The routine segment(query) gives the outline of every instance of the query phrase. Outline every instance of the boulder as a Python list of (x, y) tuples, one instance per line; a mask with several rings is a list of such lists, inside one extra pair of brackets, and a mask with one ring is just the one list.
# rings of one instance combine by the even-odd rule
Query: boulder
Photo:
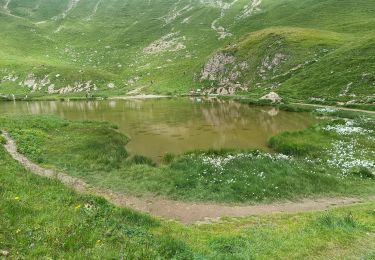
[(278, 94), (274, 92), (270, 92), (270, 93), (260, 98), (262, 100), (268, 100), (272, 102), (273, 103), (278, 103), (282, 101), (282, 99)]
[(110, 89), (112, 89), (116, 87), (114, 83), (110, 83), (106, 85), (108, 86), (107, 87)]
[(234, 95), (236, 91), (235, 87), (229, 87), (228, 91), (229, 95)]
[(227, 95), (230, 93), (223, 87), (221, 87), (217, 89), (217, 94), (220, 95)]

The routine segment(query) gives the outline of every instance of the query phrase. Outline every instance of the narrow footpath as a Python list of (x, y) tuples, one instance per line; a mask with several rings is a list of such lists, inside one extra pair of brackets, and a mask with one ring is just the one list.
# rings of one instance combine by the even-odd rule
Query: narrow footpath
[(356, 198), (326, 198), (311, 200), (306, 199), (299, 202), (287, 202), (246, 206), (231, 206), (208, 203), (198, 203), (177, 201), (160, 198), (141, 198), (118, 193), (108, 189), (99, 187), (95, 187), (82, 180), (52, 169), (43, 168), (32, 162), (23, 155), (18, 152), (16, 144), (9, 134), (3, 131), (3, 135), (7, 142), (4, 146), (10, 155), (24, 167), (31, 172), (40, 176), (57, 179), (66, 185), (81, 193), (87, 193), (103, 197), (116, 206), (131, 208), (158, 217), (176, 220), (186, 224), (201, 223), (209, 223), (224, 217), (241, 217), (255, 215), (263, 215), (286, 212), (284, 213), (291, 213), (317, 211), (323, 211), (334, 207), (359, 203), (363, 200)]

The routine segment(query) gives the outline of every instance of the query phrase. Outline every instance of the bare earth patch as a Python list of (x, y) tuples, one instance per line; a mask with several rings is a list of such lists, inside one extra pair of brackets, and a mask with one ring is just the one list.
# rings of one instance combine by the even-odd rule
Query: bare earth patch
[(4, 146), (10, 155), (23, 166), (31, 172), (40, 176), (57, 179), (78, 192), (88, 193), (104, 197), (109, 201), (114, 204), (121, 207), (127, 207), (159, 217), (176, 220), (186, 224), (197, 223), (209, 223), (222, 217), (241, 217), (253, 215), (262, 215), (278, 213), (294, 213), (299, 212), (322, 211), (337, 206), (348, 205), (361, 202), (359, 198), (325, 198), (313, 200), (307, 199), (297, 202), (287, 202), (246, 206), (230, 206), (217, 204), (185, 202), (169, 200), (160, 198), (141, 198), (130, 196), (115, 192), (105, 188), (95, 187), (92, 186), (82, 180), (52, 169), (47, 169), (40, 167), (18, 152), (16, 144), (7, 133), (3, 131), (3, 135), (7, 142)]

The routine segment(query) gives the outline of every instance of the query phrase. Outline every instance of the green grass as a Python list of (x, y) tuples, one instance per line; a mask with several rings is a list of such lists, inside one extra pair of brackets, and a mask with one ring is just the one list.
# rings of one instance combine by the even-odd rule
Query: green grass
[[(0, 3), (0, 79), (11, 74), (19, 78), (15, 81), (0, 81), (0, 94), (15, 94), (18, 99), (57, 96), (47, 92), (49, 84), (34, 92), (27, 88), (19, 85), (32, 71), (39, 82), (47, 75), (57, 89), (78, 83), (92, 81), (98, 88), (92, 93), (96, 96), (110, 96), (125, 95), (128, 91), (141, 87), (143, 93), (170, 94), (187, 94), (190, 90), (209, 86), (218, 87), (218, 81), (200, 82), (200, 72), (206, 62), (217, 52), (228, 52), (235, 56), (237, 63), (247, 61), (249, 66), (234, 83), (246, 84), (251, 88), (243, 94), (257, 98), (273, 89), (284, 97), (311, 102), (311, 97), (323, 99), (325, 103), (353, 101), (357, 103), (371, 104), (374, 93), (374, 32), (375, 24), (373, 4), (367, 0), (346, 0), (344, 6), (340, 0), (321, 1), (305, 0), (262, 0), (259, 11), (246, 18), (240, 18), (245, 6), (249, 4), (248, 0), (237, 1), (221, 14), (220, 6), (213, 1), (185, 0), (152, 1), (144, 0), (126, 2), (117, 0), (111, 0), (99, 4), (96, 14), (94, 10), (99, 0), (80, 1), (63, 19), (62, 13), (67, 10), (69, 1), (12, 0), (8, 6), (10, 14), (4, 8), (6, 0)], [(171, 32), (178, 33), (175, 37), (187, 48), (177, 51), (169, 51), (153, 54), (144, 53), (142, 49)], [(259, 72), (265, 59), (273, 58), (275, 54), (287, 55), (287, 60), (260, 76)], [(233, 36), (219, 41), (218, 34), (211, 27), (215, 19), (217, 27), (221, 26)], [(86, 91), (60, 95), (66, 97), (85, 97)], [(173, 17), (173, 11), (183, 10), (166, 25), (164, 18)], [(109, 82), (117, 86), (113, 89), (108, 88)], [(298, 70), (291, 70), (302, 64)], [(183, 23), (188, 17), (189, 23)]]
[[(128, 138), (114, 130), (112, 126), (107, 123), (101, 123), (88, 121), (78, 122), (70, 122), (61, 120), (50, 116), (32, 117), (27, 116), (18, 121), (10, 120), (8, 127), (13, 128), (11, 132), (13, 137), (17, 139), (20, 145), (18, 150), (22, 153), (29, 155), (32, 160), (42, 164), (55, 164), (59, 165), (63, 168), (67, 168), (73, 171), (77, 171), (81, 170), (86, 172), (95, 171), (109, 171), (120, 167), (128, 156), (125, 148)], [(52, 135), (59, 138), (50, 138)]]
[[(332, 141), (332, 135), (327, 134), (328, 136), (324, 135), (323, 133), (316, 129), (318, 126), (316, 127), (301, 131), (297, 132), (285, 132), (271, 138), (269, 143), (272, 148), (277, 151), (285, 154), (292, 155), (300, 156), (302, 157), (308, 155), (315, 157), (320, 157), (322, 150), (328, 149), (331, 145)], [(335, 138), (339, 139), (337, 136), (333, 135)]]
[(375, 255), (375, 237), (374, 206), (373, 202), (322, 212), (298, 214), (281, 214), (266, 216), (257, 216), (240, 219), (224, 219), (221, 223), (185, 226), (172, 222), (160, 221), (133, 211), (114, 207), (101, 198), (78, 194), (56, 181), (36, 176), (25, 170), (17, 163), (0, 146), (0, 250), (6, 251), (11, 259), (16, 258), (38, 259), (43, 258), (105, 259), (120, 258), (145, 259), (265, 259), (269, 258), (290, 259), (314, 259), (318, 258), (335, 259), (372, 259)]
[(345, 107), (355, 109), (366, 110), (371, 111), (375, 111), (375, 105), (359, 104), (348, 104), (346, 105), (345, 106)]
[[(55, 168), (82, 179), (92, 184), (109, 188), (115, 191), (143, 196), (158, 196), (191, 201), (211, 201), (231, 203), (252, 203), (299, 199), (307, 197), (338, 196), (369, 196), (375, 193), (372, 175), (374, 168), (375, 148), (373, 119), (357, 115), (353, 112), (332, 112), (330, 120), (299, 132), (283, 133), (271, 138), (270, 145), (275, 151), (283, 154), (269, 154), (258, 151), (198, 151), (179, 156), (168, 156), (163, 164), (157, 166), (149, 159), (139, 155), (128, 157), (125, 147), (128, 140), (107, 123), (68, 121), (49, 116), (1, 116), (0, 126), (8, 130), (17, 143), (19, 151), (43, 166)], [(360, 131), (348, 134), (337, 133), (336, 129), (353, 130)]]
[(32, 175), (12, 160), (1, 146), (0, 151), (0, 168), (2, 173), (0, 177), (0, 203), (1, 207), (0, 218), (0, 248), (9, 252), (11, 258), (31, 258), (35, 259), (43, 257), (58, 258), (92, 259), (131, 258), (154, 259), (158, 257), (166, 258), (182, 256), (189, 259), (192, 253), (184, 243), (172, 240), (166, 236), (154, 235), (151, 230), (159, 226), (160, 222), (145, 215), (140, 214), (128, 209), (119, 209), (107, 203), (104, 199), (92, 196), (80, 195), (65, 187), (60, 183)]
[[(258, 98), (271, 91), (279, 93), (285, 101), (330, 104), (362, 109), (373, 110), (375, 75), (374, 2), (367, 0), (262, 0), (260, 11), (244, 19), (239, 19), (244, 6), (249, 4), (249, 0), (238, 0), (222, 15), (218, 5), (197, 0), (138, 1), (106, 0), (99, 4), (97, 12), (93, 12), (98, 0), (82, 0), (63, 19), (62, 15), (70, 0), (12, 0), (5, 10), (6, 0), (0, 0), (0, 100), (18, 100), (86, 98), (86, 91), (60, 95), (47, 93), (48, 86), (53, 83), (56, 88), (92, 81), (98, 89), (89, 93), (90, 98), (116, 96), (140, 87), (144, 93), (169, 94), (186, 94), (191, 90), (210, 86), (218, 87), (219, 81), (200, 81), (200, 73), (206, 62), (219, 51), (235, 57), (235, 64), (226, 65), (223, 76), (241, 62), (247, 62), (248, 66), (233, 83), (247, 84), (250, 90), (239, 93), (246, 103), (261, 105)], [(194, 201), (208, 201), (245, 204), (326, 196), (349, 196), (370, 197), (374, 195), (375, 126), (373, 116), (361, 117), (352, 112), (316, 113), (327, 120), (304, 131), (279, 134), (270, 140), (271, 149), (289, 156), (270, 155), (256, 151), (199, 151), (180, 156), (169, 155), (163, 164), (157, 166), (142, 155), (128, 155), (125, 146), (129, 139), (108, 123), (67, 121), (48, 116), (0, 115), (0, 129), (8, 130), (17, 143), (20, 152), (42, 166), (56, 168), (98, 186), (103, 186), (120, 192), (143, 196), (157, 196)], [(176, 223), (163, 221), (126, 209), (116, 208), (100, 198), (78, 194), (57, 182), (32, 175), (19, 165), (0, 146), (0, 249), (10, 252), (10, 258), (122, 259), (375, 259), (375, 206), (373, 202), (322, 212), (228, 219), (216, 224), (184, 226)], [(174, 31), (187, 49), (146, 55), (143, 51), (149, 44)], [(34, 92), (20, 84), (31, 72), (39, 84), (46, 75), (52, 81)], [(288, 59), (259, 75), (266, 58), (272, 59), (277, 54), (283, 54)], [(217, 24), (234, 35), (221, 41), (211, 26), (217, 18)], [(190, 4), (192, 8), (166, 25), (163, 19), (175, 10), (182, 9)], [(294, 105), (282, 104), (280, 109), (296, 113), (304, 109)], [(359, 133), (339, 134), (337, 131), (359, 129)], [(18, 77), (14, 82), (2, 78), (10, 75)], [(114, 89), (107, 88), (109, 83), (116, 84)], [(190, 23), (182, 22), (190, 16)]]

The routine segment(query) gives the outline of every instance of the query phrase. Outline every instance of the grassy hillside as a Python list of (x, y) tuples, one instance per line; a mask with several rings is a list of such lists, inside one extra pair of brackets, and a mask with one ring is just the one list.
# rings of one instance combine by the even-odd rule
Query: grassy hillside
[[(374, 51), (375, 7), (370, 0), (353, 1), (271, 0), (180, 0), (137, 1), (111, 0), (66, 0), (62, 1), (30, 0), (0, 0), (0, 94), (14, 94), (18, 97), (41, 95), (119, 95), (129, 93), (187, 93), (205, 88), (206, 92), (216, 93), (218, 88), (224, 87), (226, 92), (243, 92), (247, 95), (258, 96), (274, 89), (286, 97), (305, 100), (310, 99), (361, 102), (372, 103), (375, 85)], [(229, 51), (236, 59), (227, 64), (231, 71), (234, 66), (242, 64), (245, 68), (233, 71), (231, 80), (217, 80), (212, 74), (225, 79), (229, 70), (218, 64), (226, 73), (211, 69), (203, 76), (204, 69), (213, 65), (217, 55)]]

